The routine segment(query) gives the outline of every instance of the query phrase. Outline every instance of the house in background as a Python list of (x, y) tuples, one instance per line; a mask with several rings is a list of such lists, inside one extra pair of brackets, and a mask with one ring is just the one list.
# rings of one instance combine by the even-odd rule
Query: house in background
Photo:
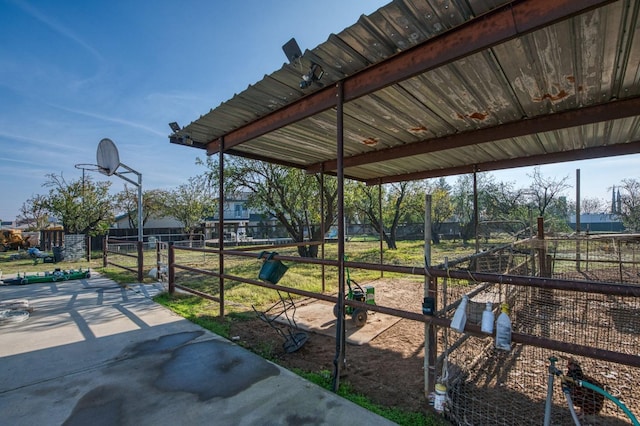
[[(240, 193), (228, 197), (225, 201), (223, 215), (225, 227), (225, 241), (249, 241), (253, 239), (270, 238), (277, 237), (277, 221), (260, 212), (247, 208), (247, 193)], [(150, 217), (144, 225), (144, 235), (159, 234), (183, 234), (183, 224), (173, 217)], [(208, 240), (217, 239), (219, 218), (217, 210), (215, 215), (204, 219), (201, 225), (201, 230), (204, 234), (203, 239)], [(131, 230), (128, 215), (123, 213), (117, 217), (111, 228), (110, 235), (118, 234), (128, 235), (127, 230)]]
[[(239, 193), (234, 195), (230, 195), (225, 199), (223, 212), (224, 226), (224, 239), (228, 241), (250, 241), (254, 239), (259, 239), (278, 238), (276, 229), (279, 229), (277, 221), (262, 212), (247, 207), (248, 193)], [(219, 214), (217, 213), (205, 220), (205, 239), (217, 239), (219, 219)]]

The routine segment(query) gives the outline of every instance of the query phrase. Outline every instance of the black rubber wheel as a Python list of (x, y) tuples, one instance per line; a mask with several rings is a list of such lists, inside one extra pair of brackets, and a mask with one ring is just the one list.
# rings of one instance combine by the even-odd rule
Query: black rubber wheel
[(23, 278), (21, 281), (22, 286), (23, 285), (28, 284), (28, 280), (27, 278)]
[(339, 316), (339, 309), (338, 304), (335, 304), (333, 308), (333, 313), (335, 318), (338, 318)]
[(368, 315), (367, 311), (362, 309), (356, 308), (353, 313), (352, 315), (352, 319), (354, 323), (357, 327), (361, 327), (365, 325), (367, 321)]

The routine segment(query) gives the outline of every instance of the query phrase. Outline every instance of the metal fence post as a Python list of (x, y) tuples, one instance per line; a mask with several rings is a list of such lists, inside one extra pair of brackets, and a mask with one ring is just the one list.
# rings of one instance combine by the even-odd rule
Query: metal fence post
[(108, 263), (108, 237), (104, 237), (103, 244), (103, 267), (106, 268)]
[(91, 254), (92, 248), (91, 243), (92, 245), (91, 237), (92, 236), (88, 235), (86, 237), (86, 258), (87, 262), (91, 262)]
[(140, 283), (143, 281), (143, 245), (143, 241), (137, 241), (137, 278)]
[(161, 273), (161, 242), (157, 240), (155, 244), (156, 248), (156, 279), (160, 281)]
[(168, 290), (170, 295), (173, 295), (175, 291), (175, 258), (174, 243), (169, 241), (168, 246)]

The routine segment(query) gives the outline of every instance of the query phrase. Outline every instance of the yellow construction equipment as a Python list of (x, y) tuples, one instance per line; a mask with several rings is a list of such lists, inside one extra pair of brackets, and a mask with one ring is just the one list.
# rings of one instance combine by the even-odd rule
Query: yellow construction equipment
[(30, 246), (29, 240), (30, 236), (23, 237), (21, 230), (17, 229), (3, 229), (0, 233), (0, 252), (11, 250), (17, 250), (21, 248), (28, 249)]

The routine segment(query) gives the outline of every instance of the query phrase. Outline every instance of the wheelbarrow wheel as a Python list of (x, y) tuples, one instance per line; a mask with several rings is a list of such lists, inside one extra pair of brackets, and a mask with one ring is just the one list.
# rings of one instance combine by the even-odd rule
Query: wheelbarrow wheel
[(367, 311), (362, 309), (356, 308), (353, 313), (352, 315), (352, 319), (354, 323), (357, 327), (361, 327), (365, 325), (367, 321), (368, 314)]

